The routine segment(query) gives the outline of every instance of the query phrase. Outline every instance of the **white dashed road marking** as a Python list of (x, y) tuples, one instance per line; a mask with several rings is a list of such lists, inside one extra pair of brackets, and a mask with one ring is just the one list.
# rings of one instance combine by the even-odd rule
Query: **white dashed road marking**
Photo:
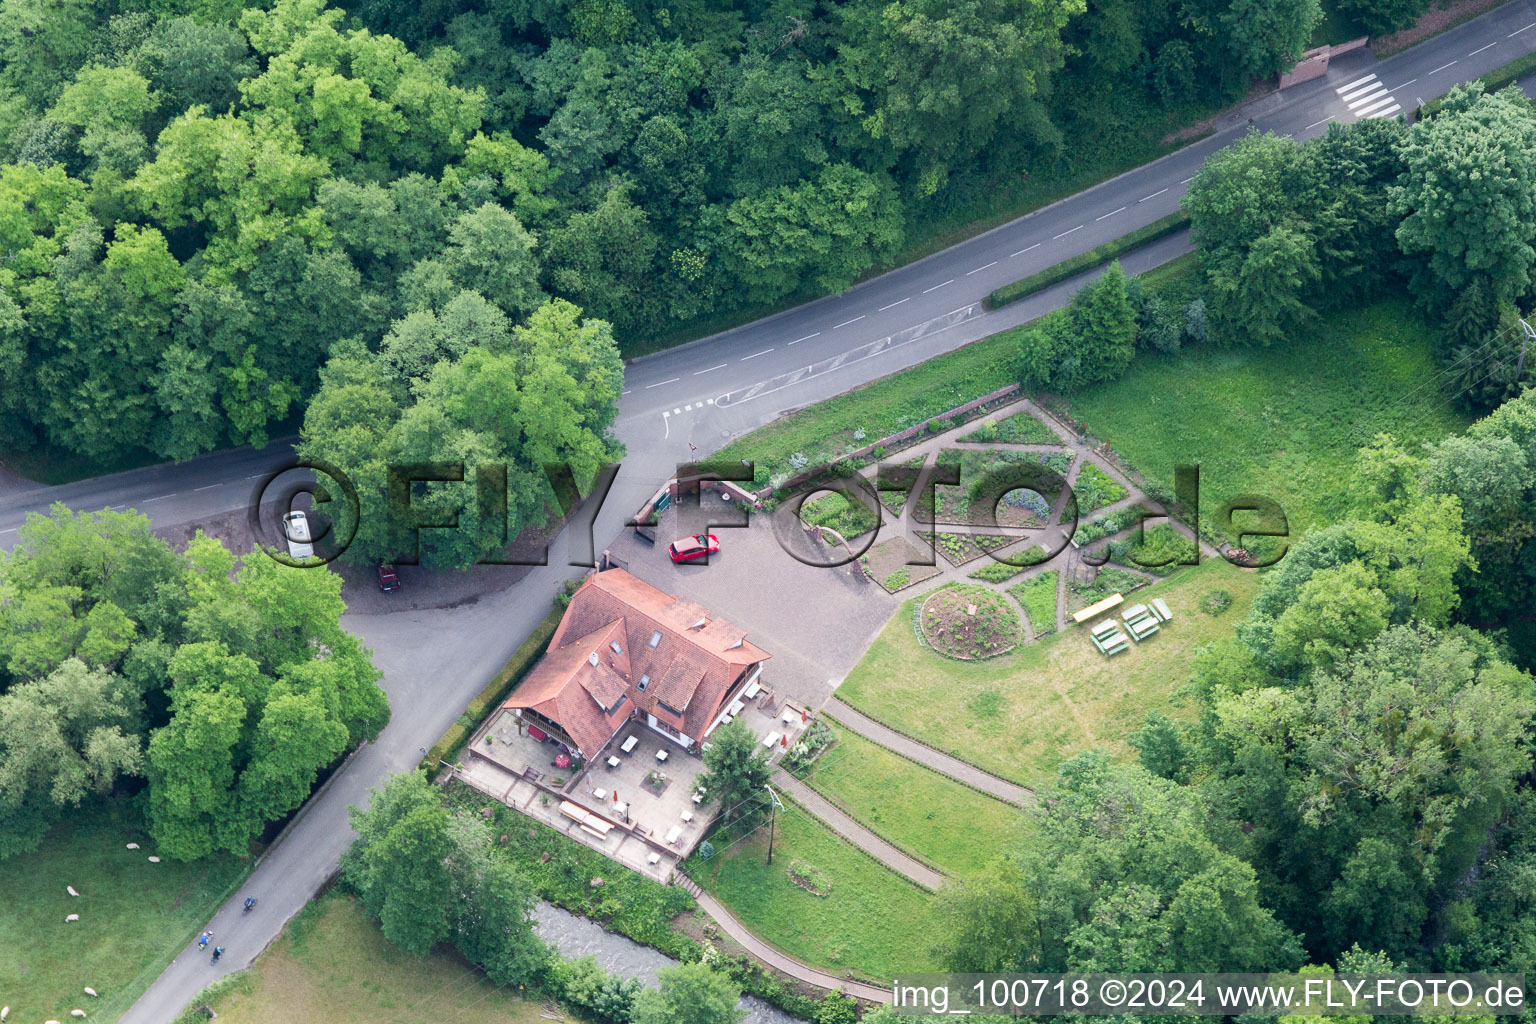
[(194, 491), (197, 492), (205, 491), (220, 486), (219, 484), (212, 484), (200, 487), (194, 488)]
[(951, 283), (955, 280), (951, 279), (939, 284), (924, 290), (923, 295), (943, 287)]
[(167, 499), (175, 495), (165, 495), (145, 500), (142, 504), (145, 504)]
[(1053, 236), (1053, 240), (1060, 239), (1082, 228), (1083, 224), (1063, 232), (1057, 235)]
[(1124, 211), (1127, 207), (1123, 206), (1097, 218), (1095, 222), (1101, 221)]
[(1506, 38), (1511, 38), (1516, 35), (1518, 35), (1536, 26), (1536, 22), (1532, 23), (1509, 34)]
[(1332, 116), (1330, 116), (1321, 120), (1308, 125), (1304, 130), (1309, 130), (1333, 120)]
[(864, 319), (866, 315), (861, 315), (857, 317), (834, 326), (834, 330), (858, 321)]
[(906, 297), (902, 299), (885, 306), (879, 307), (878, 311), (883, 311), (902, 304), (909, 301), (911, 297)]
[(1016, 257), (1039, 247), (1043, 243), (1035, 243), (1035, 244), (1011, 254), (1010, 253), (1010, 258)]
[(1193, 180), (1193, 176), (1180, 180), (1180, 184), (1186, 184)]
[(790, 345), (796, 344), (802, 341), (810, 339), (819, 336), (821, 332), (816, 332), (814, 333), (794, 340), (788, 343)]
[(1164, 188), (1150, 195), (1144, 197), (1138, 200), (1137, 203), (1143, 202), (1156, 197), (1165, 193), (1170, 189)]
[(695, 376), (710, 372), (724, 367), (728, 364), (719, 364), (703, 370), (697, 371), (693, 374)]
[(656, 387), (676, 382), (681, 379), (676, 377), (668, 380), (655, 383), (645, 386), (646, 389), (650, 389)]
[(993, 266), (995, 266), (997, 261), (993, 261), (993, 262), (968, 272), (965, 276), (969, 276), (987, 269)]
[(0, 530), (0, 534), (12, 533), (17, 532), (18, 528), (11, 528), (4, 530)]
[(738, 361), (747, 361), (769, 353), (775, 349), (771, 348), (757, 352), (745, 357), (743, 357)]
[(1478, 49), (1473, 51), (1467, 55), (1469, 57), (1474, 56), (1498, 44), (1494, 43), (1490, 43)]
[(1441, 66), (1427, 73), (1427, 74), (1431, 75), (1450, 67), (1458, 62), (1454, 60), (1446, 64)]

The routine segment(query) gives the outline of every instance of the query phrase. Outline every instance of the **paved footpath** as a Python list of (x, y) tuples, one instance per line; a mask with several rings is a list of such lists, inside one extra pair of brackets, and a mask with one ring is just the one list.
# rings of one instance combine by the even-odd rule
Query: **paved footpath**
[(865, 738), (932, 769), (1006, 802), (1022, 806), (1035, 802), (1034, 790), (1001, 779), (972, 765), (913, 740), (868, 717), (833, 696), (821, 709), (842, 724)]
[(946, 882), (946, 876), (900, 850), (858, 822), (809, 786), (781, 769), (773, 777), (772, 781), (816, 818), (895, 872), (931, 890), (936, 890)]
[(740, 924), (724, 906), (690, 880), (683, 886), (727, 934), (753, 956), (782, 973), (825, 989), (839, 989), (856, 998), (877, 1002), (890, 1002), (893, 996), (890, 990), (824, 973), (790, 958), (764, 942)]

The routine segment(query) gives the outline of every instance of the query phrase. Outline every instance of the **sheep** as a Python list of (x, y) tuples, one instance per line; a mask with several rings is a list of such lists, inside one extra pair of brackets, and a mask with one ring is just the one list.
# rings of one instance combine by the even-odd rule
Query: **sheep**
[(77, 897), (81, 894), (71, 886), (67, 885), (66, 889), (68, 893), (71, 897)]
[(140, 849), (140, 844), (129, 842), (131, 843), (126, 844), (126, 848), (129, 850), (136, 850)]
[(94, 997), (98, 997), (98, 992), (93, 988), (87, 985), (84, 989), (85, 994)]
[(79, 920), (80, 918), (79, 914), (69, 914), (65, 919), (66, 923), (75, 922)]
[(11, 1008), (7, 1005), (0, 1008), (0, 1022), (4, 1022), (8, 1016)]
[(71, 1016), (78, 1018), (83, 1018), (87, 1016), (86, 1012), (81, 1009), (77, 1008), (71, 1010)]
[(150, 863), (160, 863), (160, 858), (155, 855), (151, 855), (147, 858)]

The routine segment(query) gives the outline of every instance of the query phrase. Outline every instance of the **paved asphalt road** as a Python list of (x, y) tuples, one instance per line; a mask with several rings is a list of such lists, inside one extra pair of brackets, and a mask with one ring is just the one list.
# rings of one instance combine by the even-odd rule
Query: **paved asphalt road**
[[(1224, 121), (1214, 136), (1049, 207), (850, 290), (629, 365), (617, 429), (629, 455), (593, 530), (600, 547), (689, 453), (688, 442), (711, 452), (728, 438), (797, 408), (1027, 320), (1061, 304), (1072, 285), (1062, 285), (996, 312), (982, 314), (979, 301), (993, 288), (1054, 264), (1170, 213), (1206, 157), (1242, 135), (1251, 116), (1256, 128), (1304, 139), (1326, 130), (1326, 122), (1413, 106), (1536, 48), (1536, 0), (1518, 0), (1383, 62), (1363, 50), (1338, 58), (1326, 77), (1257, 101)], [(351, 838), (345, 810), (390, 774), (411, 768), (546, 612), (558, 583), (580, 571), (567, 566), (568, 532), (551, 545), (550, 566), (535, 569), (516, 586), (452, 609), (345, 615), (344, 624), (372, 645), (395, 715), (378, 740), (358, 751), (264, 856), (246, 885), (209, 924), (228, 953), (217, 969), (192, 949), (169, 966), (123, 1019), (134, 1024), (165, 1024), (209, 981), (246, 966), (329, 877)], [(255, 452), (245, 449), (53, 488), (7, 487), (0, 495), (0, 547), (9, 547), (25, 514), (59, 500), (78, 508), (134, 506), (164, 527), (245, 507), (257, 478), (289, 456), (285, 443)], [(1187, 239), (1173, 236), (1125, 260), (1128, 269), (1144, 269), (1188, 249)], [(239, 905), (246, 894), (259, 897), (259, 909), (243, 918)]]

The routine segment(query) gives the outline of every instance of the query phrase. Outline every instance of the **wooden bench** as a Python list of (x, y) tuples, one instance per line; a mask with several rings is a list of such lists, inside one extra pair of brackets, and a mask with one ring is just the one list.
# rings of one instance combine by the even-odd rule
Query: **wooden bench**
[(1116, 593), (1073, 614), (1074, 623), (1081, 624), (1123, 603), (1125, 597), (1120, 593)]
[(1172, 617), (1171, 611), (1168, 607), (1163, 599), (1159, 597), (1153, 600), (1151, 604), (1154, 610), (1160, 619), (1165, 622), (1170, 621)]

